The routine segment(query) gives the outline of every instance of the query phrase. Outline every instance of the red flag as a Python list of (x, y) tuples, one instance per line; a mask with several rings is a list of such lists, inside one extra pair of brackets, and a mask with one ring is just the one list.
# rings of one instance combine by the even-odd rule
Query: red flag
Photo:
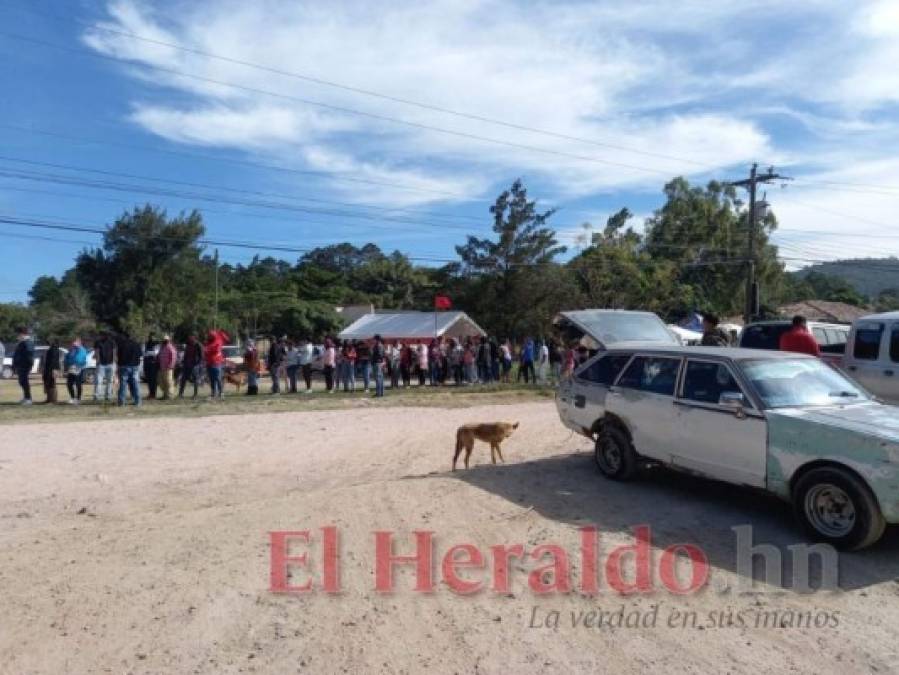
[(434, 298), (434, 305), (435, 309), (440, 310), (447, 310), (452, 307), (452, 303), (449, 297), (444, 295), (436, 295)]

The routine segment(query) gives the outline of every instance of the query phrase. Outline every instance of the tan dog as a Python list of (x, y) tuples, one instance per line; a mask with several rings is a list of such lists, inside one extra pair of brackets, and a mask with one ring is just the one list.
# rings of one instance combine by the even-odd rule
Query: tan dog
[(246, 372), (235, 371), (233, 372), (225, 372), (224, 377), (224, 382), (235, 386), (239, 394), (242, 386), (246, 385)]
[(458, 428), (452, 470), (455, 471), (458, 458), (463, 448), (466, 452), (464, 459), (465, 469), (469, 468), (469, 459), (474, 447), (475, 440), (480, 440), (489, 443), (491, 448), (491, 457), (493, 464), (496, 464), (496, 457), (499, 456), (500, 461), (504, 462), (500, 446), (501, 442), (510, 436), (520, 423), (499, 422), (490, 424), (474, 424), (464, 425)]

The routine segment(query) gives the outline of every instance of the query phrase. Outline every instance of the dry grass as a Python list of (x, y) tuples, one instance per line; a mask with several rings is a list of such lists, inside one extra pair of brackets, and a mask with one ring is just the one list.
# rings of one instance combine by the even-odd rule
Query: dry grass
[[(32, 395), (36, 403), (28, 408), (17, 404), (22, 393), (14, 380), (0, 380), (0, 424), (35, 421), (64, 421), (106, 419), (122, 419), (152, 416), (186, 417), (356, 408), (404, 406), (463, 407), (488, 404), (525, 402), (550, 398), (555, 394), (553, 388), (518, 385), (497, 385), (462, 387), (414, 387), (392, 391), (388, 388), (385, 398), (379, 399), (363, 392), (327, 394), (318, 382), (313, 394), (283, 394), (278, 396), (262, 393), (255, 398), (235, 393), (232, 387), (226, 385), (226, 395), (224, 401), (212, 401), (207, 398), (208, 388), (196, 399), (189, 398), (167, 401), (145, 400), (139, 408), (129, 405), (120, 408), (114, 404), (92, 402), (93, 386), (84, 386), (84, 399), (80, 406), (69, 405), (64, 385), (59, 385), (59, 403), (54, 405), (39, 403), (44, 397), (42, 386), (38, 380), (32, 380)], [(265, 380), (259, 389), (266, 393), (269, 385)]]

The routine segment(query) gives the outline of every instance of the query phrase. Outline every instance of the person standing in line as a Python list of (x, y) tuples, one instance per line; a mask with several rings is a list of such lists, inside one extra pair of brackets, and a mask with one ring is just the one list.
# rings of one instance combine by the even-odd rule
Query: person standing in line
[(477, 381), (476, 348), (469, 337), (466, 342), (463, 354), (463, 363), (465, 371), (465, 378), (466, 384), (471, 385), (475, 384)]
[(73, 341), (69, 350), (64, 357), (64, 369), (66, 376), (66, 385), (69, 396), (69, 403), (73, 405), (79, 405), (82, 397), (83, 381), (83, 370), (87, 362), (87, 351), (82, 345), (81, 339), (76, 337)]
[(558, 384), (561, 380), (562, 362), (564, 356), (562, 348), (551, 338), (548, 343), (551, 378), (554, 384)]
[(18, 339), (17, 344), (12, 356), (12, 367), (16, 374), (18, 382), (23, 394), (20, 404), (28, 406), (32, 404), (32, 398), (29, 378), (34, 365), (35, 354), (34, 351), (34, 345), (28, 330), (24, 327), (17, 328)]
[(340, 375), (344, 392), (355, 392), (355, 377), (358, 352), (352, 340), (344, 340), (339, 356), (340, 362)]
[(126, 387), (135, 406), (141, 406), (141, 393), (139, 379), (139, 371), (142, 355), (141, 345), (134, 341), (126, 331), (117, 336), (116, 345), (116, 354), (118, 369), (119, 384), (118, 388), (117, 403), (120, 407), (125, 405)]
[(546, 343), (542, 339), (537, 342), (535, 347), (537, 364), (537, 370), (536, 381), (541, 385), (546, 385), (549, 368), (549, 360), (550, 356), (549, 349)]
[(280, 394), (280, 374), (286, 354), (285, 344), (283, 338), (277, 339), (273, 338), (268, 355), (268, 366), (272, 382), (271, 385), (271, 393), (275, 395)]
[(61, 368), (61, 352), (58, 339), (51, 339), (50, 347), (44, 356), (44, 360), (42, 364), (42, 377), (46, 398), (45, 403), (56, 403), (57, 399), (56, 378)]
[(227, 333), (220, 329), (208, 331), (203, 350), (205, 363), (210, 384), (210, 399), (223, 399), (224, 395), (223, 388), (223, 375), (224, 357), (222, 347), (230, 340)]
[(501, 380), (504, 383), (511, 383), (511, 372), (513, 359), (512, 356), (512, 350), (508, 340), (504, 340), (500, 346), (501, 364), (502, 373)]
[(188, 336), (182, 360), (179, 385), (178, 398), (183, 398), (185, 388), (188, 381), (192, 382), (193, 386), (193, 393), (192, 398), (196, 399), (201, 376), (202, 366), (202, 351), (196, 335), (192, 334)]
[(399, 341), (395, 341), (387, 350), (387, 354), (391, 383), (391, 389), (395, 391), (399, 388), (401, 351), (401, 346)]
[(298, 350), (298, 364), (304, 381), (305, 387), (304, 393), (309, 394), (312, 392), (312, 364), (315, 356), (313, 346), (308, 339), (302, 337)]
[(376, 334), (374, 337), (374, 343), (371, 349), (371, 362), (374, 373), (375, 387), (375, 397), (384, 397), (384, 372), (386, 365), (386, 351), (380, 335)]
[(5, 345), (3, 343), (1, 339), (0, 341), (0, 369), (1, 371), (3, 367), (3, 363), (5, 359), (6, 351)]
[(411, 384), (411, 378), (415, 357), (412, 346), (408, 344), (403, 344), (400, 349), (400, 372), (404, 388), (408, 388)]
[(158, 364), (157, 357), (159, 348), (159, 344), (155, 338), (155, 334), (151, 332), (149, 335), (144, 347), (143, 362), (143, 373), (147, 383), (148, 391), (148, 399), (155, 399), (158, 385)]
[(478, 342), (476, 355), (477, 361), (478, 380), (483, 384), (490, 384), (490, 367), (489, 346), (485, 337), (481, 337)]
[(429, 383), (432, 387), (439, 384), (440, 358), (440, 353), (438, 344), (436, 339), (433, 339), (428, 348), (429, 378)]
[(455, 386), (460, 386), (463, 378), (462, 369), (463, 349), (456, 338), (451, 338), (448, 354), (448, 364), (451, 371)]
[(494, 382), (500, 382), (500, 354), (499, 345), (495, 337), (490, 337), (488, 343), (490, 364), (491, 380)]
[(424, 387), (429, 370), (428, 349), (423, 343), (419, 343), (416, 348), (418, 373), (419, 381), (419, 386)]
[(326, 391), (333, 394), (335, 390), (334, 383), (334, 372), (336, 361), (336, 350), (333, 342), (330, 338), (326, 338), (324, 347), (323, 362), (323, 373), (325, 380)]
[(526, 384), (530, 382), (536, 383), (536, 374), (534, 369), (535, 347), (533, 340), (531, 338), (527, 338), (522, 352), (521, 361), (523, 372), (523, 377)]
[(254, 340), (248, 338), (243, 356), (243, 366), (246, 370), (247, 374), (247, 390), (245, 395), (252, 396), (258, 395), (258, 381), (261, 365), (259, 354)]
[(285, 362), (288, 385), (288, 393), (297, 394), (297, 379), (299, 368), (299, 351), (296, 344), (292, 340), (288, 340), (286, 344), (286, 349)]
[(158, 384), (162, 391), (162, 400), (168, 400), (174, 397), (174, 371), (177, 361), (177, 351), (175, 347), (172, 343), (170, 335), (164, 334), (157, 356), (158, 376)]
[(112, 398), (112, 390), (115, 371), (115, 342), (108, 331), (102, 330), (98, 339), (94, 344), (94, 352), (96, 365), (95, 372), (93, 397), (94, 401), (102, 400), (109, 402)]
[(364, 390), (367, 394), (370, 385), (372, 372), (371, 349), (367, 341), (357, 341), (355, 347), (356, 360), (361, 370)]

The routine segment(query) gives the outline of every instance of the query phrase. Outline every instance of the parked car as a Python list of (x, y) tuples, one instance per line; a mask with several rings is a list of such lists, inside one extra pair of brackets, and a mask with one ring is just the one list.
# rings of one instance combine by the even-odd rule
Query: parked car
[[(739, 346), (743, 348), (756, 349), (778, 350), (781, 336), (792, 327), (792, 320), (769, 320), (750, 324), (744, 328), (740, 335)], [(808, 328), (818, 343), (823, 355), (835, 355), (837, 360), (845, 350), (851, 326), (844, 324), (838, 324), (809, 321)]]
[(853, 324), (843, 362), (844, 369), (863, 386), (875, 395), (888, 402), (899, 404), (899, 377), (896, 372), (899, 368), (899, 312), (891, 312), (871, 315), (859, 319)]
[(595, 441), (595, 462), (602, 474), (618, 481), (634, 477), (641, 463), (653, 463), (722, 481), (756, 487), (792, 502), (799, 520), (812, 537), (846, 549), (859, 549), (878, 541), (887, 523), (899, 523), (899, 408), (874, 401), (864, 390), (839, 371), (814, 357), (791, 353), (733, 348), (675, 347), (645, 344), (619, 345), (588, 360), (557, 390), (557, 408), (563, 424)]

